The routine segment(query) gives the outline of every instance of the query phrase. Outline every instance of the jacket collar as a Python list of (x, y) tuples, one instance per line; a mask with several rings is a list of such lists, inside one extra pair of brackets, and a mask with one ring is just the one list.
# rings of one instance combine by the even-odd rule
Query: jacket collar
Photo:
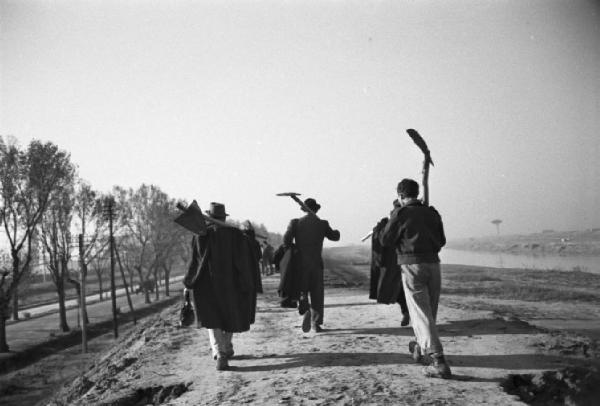
[(422, 201), (416, 198), (413, 198), (403, 203), (403, 206), (421, 206), (423, 205)]

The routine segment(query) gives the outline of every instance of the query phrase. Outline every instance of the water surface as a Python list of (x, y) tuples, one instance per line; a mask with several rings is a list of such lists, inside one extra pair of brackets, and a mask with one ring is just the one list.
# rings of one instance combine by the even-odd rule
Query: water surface
[(492, 253), (468, 251), (443, 248), (440, 254), (442, 263), (453, 264), (457, 264), (503, 268), (521, 268), (545, 270), (549, 269), (570, 271), (577, 270), (593, 273), (600, 274), (600, 257), (594, 256), (570, 256), (548, 255), (522, 255), (502, 253)]

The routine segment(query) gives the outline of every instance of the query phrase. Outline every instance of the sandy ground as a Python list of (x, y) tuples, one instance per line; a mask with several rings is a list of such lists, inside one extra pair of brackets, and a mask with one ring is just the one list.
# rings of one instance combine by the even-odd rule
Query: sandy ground
[(123, 338), (82, 376), (53, 398), (52, 405), (135, 405), (158, 404), (181, 405), (237, 405), (241, 404), (284, 405), (504, 405), (523, 404), (517, 397), (506, 393), (500, 384), (510, 374), (532, 373), (597, 362), (588, 354), (589, 343), (580, 337), (573, 338), (535, 327), (517, 319), (499, 317), (492, 312), (457, 306), (453, 297), (453, 307), (447, 306), (442, 296), (439, 318), (441, 336), (454, 376), (449, 380), (423, 378), (422, 366), (414, 364), (407, 351), (408, 343), (412, 338), (412, 328), (399, 328), (400, 314), (397, 306), (379, 305), (368, 299), (364, 288), (342, 287), (326, 289), (325, 331), (321, 333), (301, 333), (301, 319), (296, 310), (279, 308), (276, 295), (277, 275), (264, 280), (265, 293), (259, 297), (257, 320), (249, 332), (234, 335), (235, 357), (230, 361), (231, 371), (217, 372), (210, 353), (206, 329), (178, 328), (178, 306), (171, 307)]

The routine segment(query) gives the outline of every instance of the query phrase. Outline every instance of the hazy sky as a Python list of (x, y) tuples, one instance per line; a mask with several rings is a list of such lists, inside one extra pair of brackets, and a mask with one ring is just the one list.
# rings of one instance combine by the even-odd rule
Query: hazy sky
[(389, 213), (397, 182), (405, 176), (421, 180), (422, 155), (404, 131), (415, 127), (429, 144), (435, 165), (430, 172), (430, 202), (442, 213), (448, 239), (496, 233), (492, 220), (502, 218), (501, 233), (529, 233), (546, 229), (567, 230), (600, 227), (600, 8), (595, 1), (342, 1), (0, 1), (0, 134), (16, 136), (24, 146), (33, 138), (52, 141), (71, 153), (82, 177), (103, 192), (115, 185), (138, 187), (142, 182), (156, 184), (173, 197), (197, 201), (205, 209), (211, 201), (223, 202), (234, 219), (262, 222), (272, 231), (284, 232), (289, 219), (302, 213), (290, 198), (275, 197), (275, 193), (293, 191), (316, 199), (323, 206), (319, 215), (341, 230), (343, 244), (358, 243), (379, 219)]

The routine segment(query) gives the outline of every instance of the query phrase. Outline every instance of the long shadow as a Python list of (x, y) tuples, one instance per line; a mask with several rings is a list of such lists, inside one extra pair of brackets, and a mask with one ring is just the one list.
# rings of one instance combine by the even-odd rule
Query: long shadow
[[(498, 334), (529, 334), (542, 331), (541, 330), (524, 322), (518, 320), (512, 321), (507, 321), (498, 317), (497, 319), (479, 319), (451, 321), (437, 326), (440, 337), (453, 337), (462, 336)], [(328, 329), (327, 332), (336, 332), (336, 334), (347, 334), (366, 335), (370, 334), (377, 335), (389, 335), (413, 337), (413, 331), (411, 327), (383, 327), (347, 329)]]
[(438, 331), (441, 336), (451, 337), (468, 335), (507, 334), (530, 334), (542, 331), (541, 330), (523, 321), (517, 320), (508, 321), (501, 318), (485, 318), (481, 319), (477, 319), (453, 321), (438, 325)]
[[(81, 330), (73, 330), (68, 333), (49, 339), (34, 345), (20, 352), (15, 352), (9, 357), (0, 361), (0, 374), (23, 368), (36, 362), (45, 357), (70, 347), (81, 344)], [(161, 301), (135, 310), (135, 314), (138, 321), (176, 303), (182, 301), (178, 295)], [(111, 319), (97, 323), (88, 325), (87, 334), (88, 340), (92, 339), (109, 332), (113, 331), (113, 321)], [(119, 316), (118, 324), (122, 325), (133, 321), (130, 313), (125, 313)]]
[(343, 307), (343, 308), (347, 307), (358, 306), (377, 305), (379, 303), (373, 302), (359, 302), (357, 303), (347, 303), (331, 304), (327, 304), (326, 303), (325, 308), (336, 308)]
[[(243, 360), (266, 360), (271, 359), (282, 360), (282, 362), (264, 365), (241, 366), (231, 365), (231, 370), (241, 372), (267, 372), (304, 367), (318, 368), (323, 367), (351, 367), (385, 365), (414, 365), (413, 359), (407, 354), (393, 353), (389, 352), (385, 353), (325, 353), (318, 352), (314, 353), (305, 353), (281, 355), (271, 354), (260, 357), (247, 355), (236, 359)], [(489, 357), (475, 357), (470, 361), (480, 367), (491, 368), (506, 368), (510, 362), (504, 362), (501, 356), (491, 356)], [(467, 375), (454, 374), (451, 380), (482, 382), (500, 382), (503, 378), (485, 378)], [(461, 356), (449, 357), (451, 365), (469, 366), (469, 360)], [(550, 365), (556, 366), (556, 360), (552, 357), (547, 357), (539, 364), (543, 366)], [(538, 365), (532, 366), (532, 360), (525, 356), (524, 360), (529, 364), (520, 369), (531, 369), (538, 368)], [(560, 361), (564, 364), (564, 358), (556, 357)], [(511, 366), (510, 369), (519, 369)], [(421, 377), (420, 373), (416, 377)], [(520, 355), (515, 357), (524, 357)]]
[(396, 364), (410, 364), (415, 363), (408, 354), (390, 353), (348, 353), (338, 352), (334, 353), (312, 352), (310, 353), (304, 353), (281, 355), (272, 354), (261, 357), (254, 357), (248, 356), (243, 359), (272, 359), (283, 360), (283, 362), (265, 365), (243, 366), (231, 366), (231, 369), (242, 372), (261, 372), (283, 370), (308, 366), (317, 368), (320, 367), (343, 366), (385, 365)]
[(414, 336), (412, 328), (408, 327), (382, 327), (378, 328), (377, 327), (373, 328), (369, 328), (347, 329), (326, 329), (326, 332), (334, 332), (335, 334), (346, 335), (352, 334), (355, 335), (384, 335), (403, 336), (410, 337)]
[(570, 365), (588, 365), (591, 361), (583, 359), (562, 356), (535, 354), (513, 354), (491, 355), (450, 355), (446, 356), (451, 366), (462, 367), (492, 368), (499, 369), (520, 370), (543, 369), (558, 369)]

